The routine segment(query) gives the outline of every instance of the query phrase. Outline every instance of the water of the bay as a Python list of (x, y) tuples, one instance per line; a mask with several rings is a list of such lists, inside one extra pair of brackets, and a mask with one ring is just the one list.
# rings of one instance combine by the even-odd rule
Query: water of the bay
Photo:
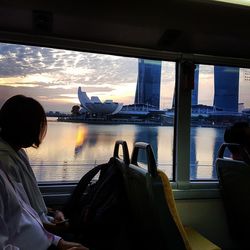
[[(165, 171), (170, 178), (172, 177), (173, 133), (173, 127), (169, 126), (153, 126), (131, 125), (107, 125), (66, 122), (58, 122), (55, 120), (49, 120), (47, 134), (43, 142), (38, 149), (29, 148), (27, 151), (33, 168), (38, 181), (72, 181), (79, 180), (83, 174), (98, 164), (107, 162), (112, 155), (114, 146), (116, 140), (126, 140), (131, 155), (134, 143), (140, 141), (149, 142), (153, 148), (157, 163), (159, 168)], [(216, 179), (216, 172), (214, 166), (214, 161), (219, 147), (223, 141), (223, 137), (224, 129), (216, 128), (191, 127), (191, 153), (190, 157), (191, 175), (191, 179)]]

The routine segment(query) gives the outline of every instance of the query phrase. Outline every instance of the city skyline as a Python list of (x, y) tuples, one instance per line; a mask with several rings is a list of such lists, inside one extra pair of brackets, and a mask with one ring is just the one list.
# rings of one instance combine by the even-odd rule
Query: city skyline
[[(91, 96), (98, 96), (103, 101), (110, 99), (117, 102), (121, 102), (125, 105), (134, 103), (138, 71), (138, 58), (133, 58), (65, 50), (31, 46), (2, 43), (0, 43), (0, 107), (10, 96), (17, 94), (22, 94), (34, 97), (41, 102), (46, 111), (55, 111), (70, 112), (72, 106), (79, 103), (77, 96), (77, 90), (79, 86)], [(175, 82), (175, 63), (162, 61), (160, 109), (171, 108)], [(200, 65), (199, 84), (199, 90), (198, 102), (207, 105), (212, 105), (213, 87), (213, 66)], [(240, 87), (239, 102), (244, 102), (246, 107), (250, 107), (250, 100), (248, 100), (250, 95), (250, 80), (244, 78), (244, 70), (240, 70)]]

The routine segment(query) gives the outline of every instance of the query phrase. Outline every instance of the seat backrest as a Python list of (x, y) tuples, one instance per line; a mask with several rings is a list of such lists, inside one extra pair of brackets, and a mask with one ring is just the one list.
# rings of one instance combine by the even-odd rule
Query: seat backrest
[(129, 151), (128, 150), (127, 142), (123, 140), (117, 140), (115, 143), (113, 155), (114, 160), (115, 158), (116, 165), (120, 170), (123, 176), (125, 185), (127, 185), (127, 179), (126, 175), (129, 163), (130, 163)]
[(229, 228), (231, 236), (238, 244), (243, 244), (248, 243), (248, 239), (250, 234), (250, 190), (250, 166), (243, 161), (234, 160), (232, 159), (224, 158), (224, 154), (226, 147), (237, 146), (237, 144), (224, 143), (220, 148), (218, 152), (218, 157), (216, 160), (216, 167), (220, 190), (226, 213), (228, 221)]
[(237, 151), (238, 153), (238, 158), (240, 158), (240, 161), (243, 161), (248, 164), (250, 163), (250, 156), (247, 150), (243, 145), (236, 143), (222, 143), (218, 151), (217, 157), (221, 159), (224, 159), (224, 155), (227, 148), (232, 154), (232, 151)]
[[(160, 171), (158, 172), (153, 152), (151, 146), (146, 143), (138, 142), (135, 143), (130, 163), (127, 174), (129, 199), (134, 220), (134, 227), (140, 243), (140, 249), (155, 249), (159, 250), (176, 249), (180, 250), (185, 249), (189, 249), (188, 243), (186, 242), (186, 236), (182, 234), (184, 230), (177, 213), (173, 196), (170, 197), (171, 205), (168, 204), (169, 200), (166, 199), (165, 194), (166, 189), (172, 196), (172, 190), (167, 177), (164, 173)], [(146, 152), (147, 159), (146, 170), (138, 165), (138, 153), (140, 149)], [(167, 186), (164, 187), (164, 182), (167, 182)]]

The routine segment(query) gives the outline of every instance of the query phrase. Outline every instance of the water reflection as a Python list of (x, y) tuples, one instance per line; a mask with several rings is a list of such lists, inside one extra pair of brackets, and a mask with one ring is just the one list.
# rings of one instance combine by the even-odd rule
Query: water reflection
[[(138, 126), (134, 128), (136, 129), (134, 140), (134, 144), (136, 142), (145, 142), (149, 143), (152, 147), (156, 160), (157, 165), (159, 169), (163, 170), (167, 174), (170, 179), (172, 179), (172, 161), (173, 161), (172, 157), (173, 147), (173, 127), (152, 127), (142, 126)], [(139, 156), (140, 157), (140, 161), (144, 163), (145, 164), (147, 164), (146, 154), (141, 153)]]
[(216, 178), (217, 179), (216, 167), (215, 166), (215, 160), (216, 160), (219, 148), (224, 141), (224, 129), (216, 129), (215, 132), (214, 144), (213, 153), (213, 160), (212, 167), (213, 165), (212, 172), (212, 178)]
[(197, 133), (197, 129), (193, 129), (192, 127), (191, 131), (190, 144), (190, 165), (191, 165), (190, 169), (190, 173), (191, 179), (195, 178), (197, 176), (197, 172), (198, 162), (196, 156), (196, 145)]
[(88, 131), (87, 127), (85, 127), (81, 125), (79, 125), (77, 129), (77, 133), (75, 149), (74, 151), (75, 153), (75, 157), (76, 159), (78, 155), (80, 155), (83, 149), (84, 143), (86, 141), (87, 137)]
[[(136, 142), (145, 142), (150, 143), (153, 149), (154, 153), (156, 159), (158, 159), (158, 132), (157, 127), (136, 127), (136, 131), (134, 140), (134, 144)], [(146, 164), (147, 162), (147, 158), (146, 160), (144, 153), (140, 160), (144, 163)]]
[(216, 169), (215, 168), (215, 160), (217, 156), (218, 149), (223, 141), (224, 129), (206, 128), (191, 127), (191, 141), (190, 164), (191, 167), (190, 172), (191, 180), (202, 179), (217, 179)]
[[(49, 122), (47, 135), (44, 141), (38, 149), (28, 148), (28, 153), (35, 172), (36, 176), (39, 181), (47, 181), (58, 180), (62, 181), (77, 180), (85, 173), (96, 165), (102, 163), (107, 162), (113, 154), (114, 145), (116, 140), (126, 140), (131, 155), (134, 143), (138, 141), (149, 142), (152, 146), (157, 162), (159, 168), (164, 170), (169, 177), (172, 177), (173, 134), (173, 127), (152, 127), (133, 125), (99, 125), (59, 122)], [(191, 179), (212, 179), (216, 178), (215, 168), (213, 167), (218, 148), (223, 141), (224, 129), (204, 128), (191, 128), (191, 154), (190, 158), (191, 166)]]

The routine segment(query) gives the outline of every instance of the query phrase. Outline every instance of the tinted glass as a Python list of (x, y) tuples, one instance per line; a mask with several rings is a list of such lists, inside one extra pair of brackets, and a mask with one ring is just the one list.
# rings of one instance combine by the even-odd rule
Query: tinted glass
[(79, 180), (83, 174), (96, 165), (108, 161), (113, 154), (114, 145), (116, 140), (126, 140), (131, 154), (133, 145), (136, 141), (142, 141), (150, 143), (153, 148), (158, 166), (172, 178), (173, 126), (173, 112), (167, 112), (172, 106), (175, 81), (175, 62), (149, 60), (140, 58), (133, 58), (39, 47), (0, 43), (0, 107), (10, 97), (17, 94), (21, 94), (33, 97), (43, 105), (48, 117), (48, 129), (46, 137), (38, 149), (31, 148), (27, 149), (30, 161), (38, 181), (66, 181)]
[(193, 180), (201, 179), (202, 180), (212, 180), (217, 179), (216, 169), (214, 164), (216, 159), (218, 150), (220, 146), (224, 141), (224, 132), (226, 127), (230, 126), (236, 122), (243, 121), (249, 122), (250, 112), (250, 70), (236, 67), (197, 65), (195, 73), (195, 88), (192, 94), (192, 106), (191, 129), (191, 151), (190, 160), (191, 174), (190, 178)]

